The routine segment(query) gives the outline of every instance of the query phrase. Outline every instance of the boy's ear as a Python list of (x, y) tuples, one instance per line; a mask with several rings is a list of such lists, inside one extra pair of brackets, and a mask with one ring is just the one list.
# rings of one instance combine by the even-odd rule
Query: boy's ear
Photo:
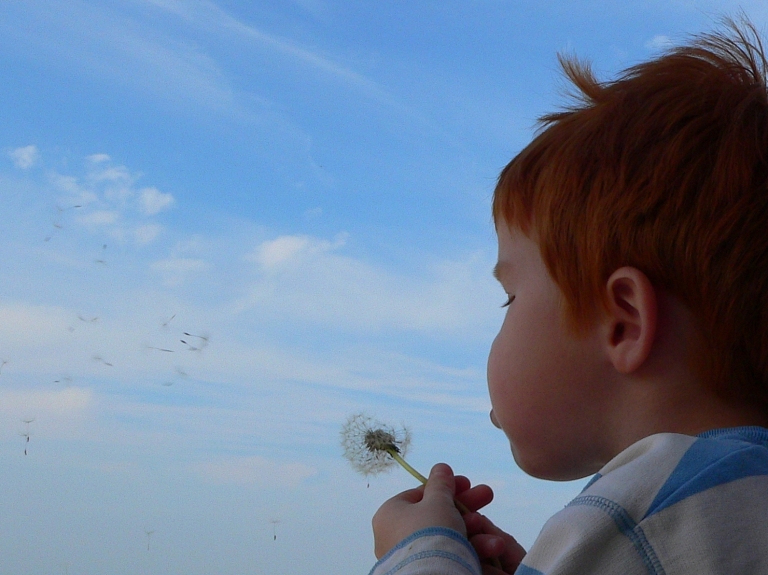
[(639, 368), (649, 356), (655, 340), (657, 323), (657, 303), (656, 292), (647, 276), (637, 268), (623, 267), (616, 270), (609, 278), (606, 284), (608, 303), (608, 315), (606, 319), (608, 331), (606, 344), (609, 359), (620, 373), (628, 374)]

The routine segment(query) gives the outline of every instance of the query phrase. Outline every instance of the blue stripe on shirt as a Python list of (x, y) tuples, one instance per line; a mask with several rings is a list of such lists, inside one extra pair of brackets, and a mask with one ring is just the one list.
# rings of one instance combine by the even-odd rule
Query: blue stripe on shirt
[(768, 475), (768, 450), (764, 444), (768, 439), (768, 433), (747, 433), (739, 434), (737, 430), (721, 430), (730, 434), (726, 435), (710, 436), (701, 437), (691, 445), (659, 491), (646, 513), (646, 518), (687, 498), (711, 488), (744, 478), (763, 475)]
[(474, 567), (465, 561), (459, 556), (453, 553), (437, 550), (419, 552), (406, 558), (384, 574), (382, 575), (393, 575), (409, 564), (416, 561), (437, 557), (452, 561), (462, 566), (465, 571), (469, 573), (476, 573)]
[(517, 569), (514, 573), (514, 575), (544, 575), (544, 573), (540, 571), (527, 566), (522, 564), (520, 564)]

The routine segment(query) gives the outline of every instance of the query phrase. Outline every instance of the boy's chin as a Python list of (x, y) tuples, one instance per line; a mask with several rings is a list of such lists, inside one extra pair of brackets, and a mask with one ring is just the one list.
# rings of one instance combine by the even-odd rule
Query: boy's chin
[(512, 454), (515, 461), (519, 468), (527, 474), (535, 478), (552, 481), (569, 481), (581, 479), (594, 475), (599, 470), (600, 466), (587, 466), (575, 461), (566, 462), (560, 457), (548, 457), (539, 451), (534, 455), (529, 455), (515, 448), (514, 444), (510, 443)]

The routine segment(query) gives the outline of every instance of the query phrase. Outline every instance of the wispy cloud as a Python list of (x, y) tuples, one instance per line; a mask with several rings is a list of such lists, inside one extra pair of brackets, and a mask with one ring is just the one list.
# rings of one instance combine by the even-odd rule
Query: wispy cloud
[(339, 62), (331, 56), (309, 48), (289, 38), (270, 33), (237, 19), (218, 5), (208, 0), (185, 0), (179, 1), (157, 0), (145, 0), (150, 4), (181, 17), (195, 26), (211, 31), (221, 38), (233, 36), (249, 40), (254, 44), (275, 54), (303, 64), (310, 69), (333, 78), (345, 85), (357, 90), (378, 101), (389, 105), (400, 106), (392, 95), (379, 84), (362, 74)]
[(87, 156), (83, 165), (81, 174), (75, 175), (50, 172), (48, 178), (53, 187), (60, 193), (57, 203), (60, 216), (91, 230), (98, 229), (109, 238), (124, 242), (132, 242), (138, 245), (148, 245), (159, 237), (163, 229), (160, 224), (150, 219), (173, 207), (176, 201), (172, 194), (164, 192), (153, 186), (137, 187), (137, 183), (143, 176), (114, 161), (106, 154), (100, 153)]
[(664, 50), (669, 48), (673, 46), (674, 44), (672, 40), (669, 36), (663, 35), (656, 35), (645, 43), (645, 48), (652, 50)]
[[(0, 389), (0, 414), (2, 418), (0, 429), (4, 434), (15, 434), (28, 433), (35, 448), (38, 436), (46, 441), (63, 439), (82, 440), (86, 429), (93, 429), (94, 418), (97, 411), (97, 404), (95, 395), (91, 389), (72, 386), (62, 389), (31, 389), (9, 388)], [(21, 454), (21, 442), (18, 449)]]
[(34, 166), (40, 158), (40, 154), (36, 146), (32, 145), (27, 145), (29, 146), (20, 147), (10, 151), (8, 154), (13, 161), (15, 166), (23, 170), (26, 170)]
[(0, 412), (7, 416), (17, 417), (19, 413), (27, 413), (35, 417), (38, 424), (54, 416), (80, 414), (93, 407), (93, 394), (91, 390), (82, 388), (72, 387), (60, 390), (0, 390)]
[(233, 88), (216, 60), (197, 44), (185, 37), (181, 39), (154, 21), (144, 20), (140, 11), (114, 10), (106, 4), (72, 0), (65, 11), (57, 10), (56, 3), (42, 1), (26, 7), (25, 18), (29, 18), (27, 26), (6, 31), (25, 45), (34, 47), (36, 57), (44, 56), (60, 64), (65, 64), (71, 72), (92, 74), (161, 101), (172, 103), (177, 109), (193, 105), (236, 114), (245, 112), (238, 104)]
[(160, 192), (157, 188), (151, 187), (140, 189), (139, 196), (139, 201), (142, 212), (146, 215), (155, 215), (160, 212), (169, 208), (174, 204), (175, 200), (171, 194)]
[(207, 480), (217, 483), (246, 485), (250, 484), (265, 488), (294, 488), (304, 480), (317, 474), (317, 470), (303, 463), (285, 463), (273, 461), (259, 456), (246, 456), (234, 458), (222, 459), (192, 465), (193, 469)]
[(284, 263), (288, 263), (304, 256), (310, 256), (330, 251), (343, 246), (346, 240), (346, 234), (341, 234), (332, 242), (317, 239), (307, 236), (281, 236), (272, 240), (265, 241), (258, 245), (254, 252), (245, 256), (246, 261), (254, 261), (267, 270), (271, 270)]
[(143, 225), (139, 225), (134, 231), (134, 236), (135, 242), (139, 245), (145, 245), (153, 242), (160, 234), (162, 230), (162, 226), (155, 224), (147, 224)]
[(489, 255), (472, 254), (462, 260), (435, 262), (426, 265), (420, 275), (404, 276), (342, 253), (348, 236), (342, 234), (331, 240), (302, 236), (282, 236), (260, 243), (243, 259), (256, 265), (257, 276), (248, 289), (249, 293), (235, 304), (233, 311), (237, 313), (252, 312), (258, 315), (270, 316), (277, 311), (283, 320), (295, 320), (314, 322), (345, 329), (379, 330), (384, 329), (431, 331), (456, 334), (462, 332), (475, 334), (488, 322), (491, 309), (486, 303), (496, 294), (488, 272), (491, 266)]
[(38, 346), (57, 342), (63, 340), (66, 336), (66, 327), (72, 316), (70, 312), (61, 306), (47, 305), (37, 305), (27, 302), (11, 301), (0, 299), (0, 341), (7, 353), (11, 350), (30, 344)]
[(107, 162), (111, 159), (109, 155), (101, 153), (93, 154), (86, 157), (86, 161), (87, 160), (94, 163), (98, 163)]
[(195, 258), (187, 258), (175, 257), (154, 262), (150, 265), (151, 269), (161, 275), (163, 284), (168, 287), (174, 287), (182, 284), (190, 277), (206, 271), (210, 268), (210, 264), (203, 259)]

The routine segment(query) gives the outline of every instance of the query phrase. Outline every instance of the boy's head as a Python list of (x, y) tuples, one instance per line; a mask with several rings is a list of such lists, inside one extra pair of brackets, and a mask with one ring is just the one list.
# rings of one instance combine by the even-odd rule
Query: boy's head
[(728, 22), (728, 33), (704, 35), (653, 60), (628, 69), (615, 82), (599, 83), (586, 66), (572, 59), (560, 58), (566, 74), (579, 91), (579, 101), (573, 108), (543, 117), (541, 133), (502, 170), (492, 203), (495, 222), (519, 229), (537, 241), (546, 267), (564, 296), (566, 316), (574, 333), (586, 332), (605, 308), (605, 283), (616, 269), (629, 265), (642, 271), (654, 286), (680, 300), (693, 314), (704, 337), (704, 350), (693, 359), (696, 372), (724, 398), (768, 406), (768, 95), (765, 76), (768, 65), (758, 34), (751, 25)]

